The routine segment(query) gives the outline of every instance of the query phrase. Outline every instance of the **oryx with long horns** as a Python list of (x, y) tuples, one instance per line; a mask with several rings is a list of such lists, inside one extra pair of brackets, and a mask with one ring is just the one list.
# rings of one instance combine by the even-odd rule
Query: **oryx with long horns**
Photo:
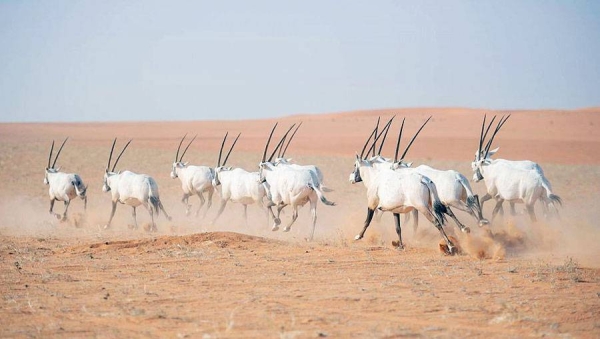
[[(359, 156), (357, 153), (353, 171), (350, 176), (350, 183), (363, 182), (367, 190), (367, 216), (362, 231), (354, 238), (357, 240), (362, 239), (372, 220), (375, 210), (392, 212), (394, 216), (398, 241), (396, 245), (400, 249), (404, 248), (401, 232), (400, 214), (416, 210), (420, 212), (437, 228), (447, 244), (447, 250), (449, 254), (455, 253), (456, 248), (443, 229), (445, 222), (444, 214), (446, 209), (437, 196), (435, 184), (427, 177), (411, 169), (396, 170), (392, 168), (393, 164), (387, 161), (379, 161), (379, 157), (365, 158), (365, 150), (372, 137), (377, 137), (377, 126), (369, 137)], [(415, 135), (405, 151), (405, 155), (416, 137)], [(388, 128), (393, 119), (391, 119), (384, 128)], [(394, 163), (398, 161), (396, 152)], [(372, 145), (371, 149), (376, 148)]]
[(487, 143), (483, 146), (488, 133), (496, 117), (493, 117), (486, 129), (486, 116), (484, 116), (475, 160), (471, 165), (474, 172), (473, 180), (477, 182), (484, 180), (487, 192), (481, 199), (481, 206), (486, 201), (493, 198), (497, 201), (492, 213), (492, 220), (501, 209), (504, 201), (512, 203), (524, 203), (532, 223), (537, 220), (534, 209), (534, 204), (538, 199), (547, 204), (552, 204), (556, 209), (556, 204), (562, 204), (561, 198), (553, 193), (549, 182), (544, 175), (539, 165), (528, 161), (520, 161), (516, 162), (500, 159), (493, 160), (489, 157), (498, 150), (490, 150), (495, 137), (511, 115), (501, 117)]
[[(302, 165), (291, 163), (292, 158), (285, 158), (285, 154), (288, 148), (296, 133), (302, 124), (302, 121), (295, 129), (291, 136), (289, 140), (286, 140), (287, 134), (283, 137), (283, 143), (279, 149), (277, 157), (273, 161), (274, 166), (288, 166), (295, 169), (302, 170), (306, 170), (311, 172), (315, 174), (319, 182), (319, 188), (324, 192), (331, 192), (332, 190), (327, 187), (323, 184), (324, 177), (322, 171), (315, 165)], [(282, 145), (285, 144), (285, 147)]]
[[(479, 226), (483, 226), (489, 222), (483, 216), (479, 201), (478, 196), (474, 194), (466, 177), (454, 170), (439, 170), (423, 164), (411, 169), (432, 180), (435, 185), (439, 199), (446, 207), (446, 214), (452, 218), (462, 232), (469, 232), (469, 228), (459, 221), (451, 208), (455, 208), (468, 213), (474, 217), (478, 222)], [(405, 120), (402, 121), (396, 147), (393, 168), (399, 170), (403, 170), (411, 168), (412, 163), (404, 161), (407, 152), (416, 137), (427, 123), (431, 116), (421, 127), (414, 136), (401, 156), (397, 158)], [(416, 230), (418, 223), (418, 214), (416, 210), (412, 211), (413, 220), (413, 228)], [(380, 153), (385, 140), (385, 136), (379, 149)], [(389, 162), (389, 160), (382, 158), (385, 162)]]
[(221, 164), (223, 148), (227, 139), (228, 133), (226, 133), (220, 149), (217, 165), (214, 170), (214, 177), (212, 182), (220, 197), (221, 201), (220, 207), (217, 215), (214, 219), (213, 224), (223, 212), (228, 201), (242, 204), (244, 208), (244, 217), (247, 225), (247, 205), (256, 203), (266, 214), (268, 223), (268, 212), (263, 201), (266, 195), (265, 187), (259, 181), (259, 176), (258, 172), (249, 172), (241, 168), (226, 167), (227, 161), (241, 133), (237, 136)]
[[(278, 213), (272, 228), (273, 231), (278, 230), (280, 222), (279, 217), (280, 210), (289, 204), (293, 210), (292, 219), (289, 224), (284, 227), (285, 232), (289, 231), (292, 225), (296, 220), (298, 216), (298, 208), (310, 202), (311, 213), (312, 217), (312, 228), (311, 233), (307, 240), (313, 240), (317, 217), (316, 210), (318, 200), (329, 206), (333, 206), (336, 204), (326, 199), (320, 187), (320, 183), (316, 173), (309, 171), (288, 166), (275, 166), (272, 161), (275, 154), (285, 139), (285, 135), (267, 160), (266, 156), (273, 133), (277, 126), (277, 122), (271, 131), (264, 150), (262, 159), (259, 164), (260, 182), (266, 184), (268, 191), (270, 200), (268, 206), (272, 213), (272, 207), (277, 206)], [(294, 126), (294, 125), (286, 132), (286, 136)]]
[[(44, 184), (49, 186), (50, 208), (49, 213), (64, 221), (67, 219), (67, 212), (71, 201), (77, 197), (79, 197), (84, 200), (84, 211), (87, 207), (87, 198), (86, 194), (87, 188), (78, 174), (60, 172), (60, 168), (55, 168), (56, 163), (61, 152), (68, 138), (66, 138), (59, 149), (53, 162), (52, 160), (54, 145), (54, 140), (52, 143), (47, 166), (45, 170)], [(62, 215), (53, 212), (54, 202), (57, 201), (64, 201), (65, 209)]]
[[(207, 201), (207, 207), (202, 215), (205, 217), (212, 204), (212, 198), (214, 191), (214, 187), (212, 183), (214, 176), (214, 169), (207, 166), (200, 166), (188, 165), (188, 162), (183, 162), (183, 159), (188, 149), (197, 136), (193, 137), (179, 157), (179, 155), (182, 144), (186, 137), (185, 134), (179, 144), (174, 162), (172, 166), (172, 170), (170, 175), (172, 179), (179, 178), (183, 192), (182, 203), (185, 205), (186, 215), (189, 215), (191, 207), (188, 201), (190, 196), (197, 195), (201, 201), (196, 212), (196, 217), (204, 205)], [(203, 197), (206, 192), (207, 198)]]
[(109, 220), (104, 228), (109, 228), (116, 211), (117, 203), (125, 204), (131, 206), (133, 210), (132, 215), (134, 224), (134, 228), (137, 228), (136, 208), (141, 205), (147, 209), (151, 217), (152, 223), (151, 228), (152, 232), (157, 230), (154, 215), (159, 215), (161, 210), (169, 221), (171, 219), (164, 208), (160, 200), (158, 186), (156, 182), (151, 176), (144, 174), (139, 174), (129, 171), (115, 172), (116, 167), (120, 158), (131, 142), (131, 140), (126, 144), (118, 156), (111, 169), (111, 162), (113, 153), (117, 139), (115, 138), (113, 142), (103, 180), (103, 192), (111, 192), (112, 199), (112, 207)]

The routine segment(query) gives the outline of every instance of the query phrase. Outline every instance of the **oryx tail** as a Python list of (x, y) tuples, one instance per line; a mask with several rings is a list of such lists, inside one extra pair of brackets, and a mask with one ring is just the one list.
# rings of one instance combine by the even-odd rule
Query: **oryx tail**
[(562, 206), (562, 200), (559, 196), (552, 193), (550, 185), (546, 178), (544, 178), (546, 177), (542, 178), (542, 185), (546, 192), (547, 199), (553, 204), (557, 203)]
[(437, 190), (434, 184), (429, 178), (423, 177), (421, 181), (424, 185), (426, 185), (429, 191), (432, 203), (433, 211), (432, 211), (435, 218), (436, 218), (440, 225), (444, 225), (445, 221), (444, 215), (447, 211), (446, 206), (442, 204), (440, 200), (438, 195)]
[(148, 187), (148, 194), (149, 198), (148, 199), (152, 209), (153, 209), (157, 216), (161, 215), (160, 214), (160, 200), (158, 194), (155, 193), (158, 193), (154, 191), (157, 189), (153, 186), (151, 182), (150, 181), (147, 183)]
[(332, 202), (328, 200), (327, 199), (324, 195), (322, 189), (317, 185), (315, 185), (309, 184), (308, 187), (316, 192), (317, 195), (321, 201), (322, 202), (326, 205), (330, 206), (334, 206), (337, 204), (334, 202)]

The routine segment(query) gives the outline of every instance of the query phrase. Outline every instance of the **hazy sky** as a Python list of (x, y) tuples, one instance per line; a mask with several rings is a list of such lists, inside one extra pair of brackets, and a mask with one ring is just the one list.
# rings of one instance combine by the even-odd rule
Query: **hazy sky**
[(600, 1), (206, 1), (0, 1), (0, 121), (81, 121), (225, 119), (274, 117), (299, 113), (315, 113), (390, 107), (463, 107), (505, 109), (528, 108), (576, 108), (600, 105)]

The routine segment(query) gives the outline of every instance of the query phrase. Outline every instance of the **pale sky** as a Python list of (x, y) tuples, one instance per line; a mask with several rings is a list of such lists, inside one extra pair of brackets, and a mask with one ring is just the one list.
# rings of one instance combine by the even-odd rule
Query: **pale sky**
[(4, 1), (0, 2), (0, 121), (6, 122), (247, 119), (285, 116), (292, 114), (338, 112), (352, 110), (403, 107), (464, 107), (497, 109), (580, 108), (600, 105), (600, 1), (190, 1)]

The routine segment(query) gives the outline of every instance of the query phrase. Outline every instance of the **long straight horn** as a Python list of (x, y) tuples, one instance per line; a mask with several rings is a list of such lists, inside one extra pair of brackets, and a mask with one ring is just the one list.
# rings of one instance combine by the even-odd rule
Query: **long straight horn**
[(228, 132), (226, 132), (226, 134), (222, 142), (219, 153), (217, 168), (221, 166), (221, 163), (222, 151), (228, 135)]
[(241, 134), (240, 132), (234, 141), (222, 165), (223, 166), (225, 166), (230, 155), (235, 145)]
[(196, 134), (189, 143), (185, 149), (183, 153), (179, 159), (178, 161), (181, 162), (184, 156), (191, 145), (196, 138), (197, 136)]
[(498, 123), (496, 128), (490, 139), (486, 145), (485, 150), (485, 154), (483, 159), (486, 159), (492, 144), (493, 140), (498, 132), (502, 127), (506, 121), (507, 121), (510, 116), (510, 113), (506, 118), (502, 117)]
[(399, 133), (397, 143), (395, 151), (394, 159), (394, 163), (398, 161), (398, 156), (399, 148), (401, 140), (403, 129), (405, 121), (405, 118), (403, 118), (402, 124)]
[(55, 168), (54, 167), (61, 152), (65, 144), (68, 139), (68, 136), (63, 142), (61, 146), (58, 151), (51, 168)]
[(179, 154), (181, 146), (187, 135), (187, 132), (181, 140), (178, 147), (175, 159), (175, 162), (179, 162), (180, 161), (179, 158)]
[(371, 133), (369, 137), (365, 143), (360, 154), (361, 159), (363, 159), (364, 154), (367, 146), (376, 132), (375, 128)]
[(47, 167), (50, 168), (50, 165), (52, 157), (54, 145), (54, 141), (53, 139), (50, 152), (48, 160), (48, 164)]
[(403, 159), (410, 148), (412, 144), (418, 135), (424, 127), (432, 117), (433, 116), (430, 116), (419, 129), (413, 137), (405, 150), (400, 158), (401, 160)]
[(483, 144), (483, 137), (485, 126), (485, 125), (487, 114), (484, 114), (484, 118), (482, 123), (480, 135), (479, 144), (478, 148), (477, 157), (480, 157), (481, 155), (482, 148)]
[(132, 139), (130, 139), (126, 145), (124, 147), (117, 158), (115, 162), (111, 171), (114, 172), (120, 158), (129, 145), (132, 141)]
[[(385, 133), (382, 140), (377, 154), (380, 155), (381, 155), (382, 149), (384, 145), (385, 141), (386, 138), (388, 133), (390, 124), (388, 123), (386, 130), (385, 128)], [(390, 121), (391, 121), (395, 118), (395, 114), (391, 119)], [(383, 131), (382, 132), (383, 134)]]
[(302, 124), (302, 121), (296, 128), (290, 138), (287, 144), (283, 150), (283, 151), (279, 157), (284, 157), (287, 150), (293, 138), (298, 130)]
[(373, 143), (367, 152), (367, 154), (371, 152), (372, 149), (374, 155), (375, 153), (376, 144), (380, 137), (389, 129), (392, 122), (395, 116), (393, 118), (389, 120), (381, 131), (381, 133), (377, 134), (373, 142)]
[(113, 153), (117, 139), (116, 137), (113, 142), (109, 156), (108, 162), (106, 170), (107, 172), (110, 169), (111, 161)]
[(268, 139), (263, 153), (262, 162), (265, 162), (266, 158), (266, 155), (268, 148), (270, 142), (273, 134), (278, 124), (278, 121), (274, 126), (271, 131)]
[(283, 143), (287, 137), (287, 136), (291, 130), (295, 127), (296, 124), (293, 124), (288, 130), (279, 142), (275, 149), (273, 151), (268, 160), (270, 162), (271, 162), (275, 154), (280, 147), (282, 147)]
[(371, 152), (372, 149), (372, 156), (375, 156), (375, 148), (374, 146), (378, 137), (378, 131), (380, 120), (379, 116), (378, 119), (375, 129), (375, 140), (373, 144), (369, 150), (368, 149), (367, 154)]

